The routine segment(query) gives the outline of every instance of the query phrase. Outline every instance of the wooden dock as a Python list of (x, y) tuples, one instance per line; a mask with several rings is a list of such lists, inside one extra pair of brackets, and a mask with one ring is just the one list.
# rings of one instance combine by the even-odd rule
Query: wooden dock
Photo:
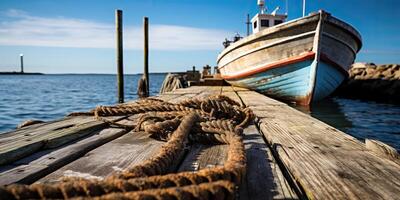
[[(247, 167), (245, 181), (240, 186), (238, 197), (242, 199), (400, 199), (400, 163), (397, 156), (384, 156), (375, 148), (367, 148), (364, 143), (326, 124), (296, 110), (285, 104), (252, 91), (228, 86), (195, 86), (190, 88), (180, 89), (156, 97), (174, 103), (191, 98), (203, 98), (211, 95), (220, 94), (226, 95), (234, 100), (251, 108), (256, 116), (255, 122), (244, 130), (244, 141), (247, 159)], [(59, 182), (64, 177), (76, 177), (100, 180), (133, 164), (141, 163), (159, 152), (164, 142), (153, 139), (144, 134), (110, 126), (89, 116), (75, 116), (40, 124), (33, 125), (0, 135), (0, 185), (8, 185), (14, 183), (32, 184), (36, 182), (49, 183)], [(190, 147), (177, 167), (177, 171), (196, 171), (212, 166), (223, 165), (227, 154), (227, 145), (207, 145), (197, 144)], [(124, 124), (136, 124), (138, 118), (125, 116), (108, 118)]]

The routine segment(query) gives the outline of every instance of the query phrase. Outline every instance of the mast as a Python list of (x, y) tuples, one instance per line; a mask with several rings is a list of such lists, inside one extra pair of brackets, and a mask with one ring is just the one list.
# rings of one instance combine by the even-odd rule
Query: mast
[(249, 14), (247, 14), (247, 19), (246, 23), (247, 27), (247, 36), (251, 35), (250, 34), (250, 23), (251, 25), (250, 21)]
[(266, 10), (265, 5), (265, 0), (258, 0), (257, 3), (259, 7), (260, 11), (260, 14), (264, 14)]
[(305, 15), (305, 10), (306, 4), (306, 0), (303, 0), (303, 18)]

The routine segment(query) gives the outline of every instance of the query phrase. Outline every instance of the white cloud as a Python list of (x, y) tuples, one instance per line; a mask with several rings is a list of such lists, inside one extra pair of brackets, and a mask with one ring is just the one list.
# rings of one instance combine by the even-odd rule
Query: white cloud
[[(7, 17), (0, 21), (0, 45), (16, 45), (37, 46), (60, 47), (97, 48), (115, 48), (115, 29), (114, 24), (109, 24), (86, 20), (61, 17), (47, 18), (30, 15), (24, 11), (12, 9), (1, 13)], [(222, 48), (222, 42), (224, 38), (233, 35), (232, 32), (223, 30), (198, 28), (181, 26), (154, 24), (150, 24), (150, 38), (149, 43), (151, 49), (162, 50), (214, 50)], [(124, 23), (124, 47), (130, 49), (142, 49), (143, 45), (143, 34), (142, 27), (130, 26)]]

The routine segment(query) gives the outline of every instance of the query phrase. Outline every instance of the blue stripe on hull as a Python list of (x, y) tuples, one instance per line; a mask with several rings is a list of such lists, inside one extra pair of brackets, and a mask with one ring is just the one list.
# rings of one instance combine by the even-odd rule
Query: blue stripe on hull
[[(277, 68), (271, 69), (267, 71), (252, 75), (248, 77), (239, 79), (231, 80), (227, 81), (234, 85), (251, 89), (270, 96), (291, 101), (299, 101), (303, 100), (312, 93), (313, 88), (312, 83), (311, 71), (315, 64), (312, 59)], [(320, 62), (318, 65), (316, 76), (316, 86), (313, 95), (313, 99), (319, 100), (327, 96), (334, 91), (340, 83), (344, 80), (344, 76), (334, 68), (326, 63)]]
[(299, 98), (303, 97), (309, 94), (312, 88), (310, 84), (310, 72), (313, 61), (311, 60), (304, 61), (277, 68), (270, 69), (270, 70), (253, 75), (245, 78), (233, 80), (229, 81), (231, 84), (248, 88), (271, 96), (288, 100), (295, 100)]
[(340, 72), (334, 67), (324, 62), (320, 62), (318, 65), (316, 76), (315, 86), (313, 96), (313, 101), (317, 101), (322, 99), (329, 95), (342, 83), (345, 78), (344, 74)]

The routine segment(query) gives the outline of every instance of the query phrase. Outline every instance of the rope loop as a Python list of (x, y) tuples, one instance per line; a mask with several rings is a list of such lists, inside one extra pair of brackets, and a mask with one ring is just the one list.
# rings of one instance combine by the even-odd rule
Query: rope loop
[[(66, 199), (70, 198), (87, 199), (95, 198), (102, 199), (235, 199), (237, 195), (236, 189), (241, 183), (246, 171), (246, 155), (242, 137), (243, 129), (254, 119), (254, 115), (250, 109), (242, 106), (226, 96), (219, 95), (200, 99), (189, 99), (175, 104), (152, 98), (147, 98), (131, 103), (126, 103), (113, 106), (99, 106), (87, 113), (74, 113), (70, 116), (85, 115), (92, 115), (97, 119), (118, 127), (126, 128), (138, 132), (143, 132), (155, 139), (166, 142), (156, 155), (139, 164), (133, 165), (122, 171), (111, 175), (103, 180), (90, 180), (79, 178), (66, 178), (61, 182), (50, 184), (41, 183), (30, 185), (22, 185), (16, 184), (0, 187), (0, 199)], [(176, 172), (179, 161), (188, 145), (194, 143), (219, 144), (227, 144), (227, 158), (224, 165), (201, 169), (195, 172)], [(140, 115), (135, 125), (126, 125), (107, 119), (111, 116), (131, 116)]]

